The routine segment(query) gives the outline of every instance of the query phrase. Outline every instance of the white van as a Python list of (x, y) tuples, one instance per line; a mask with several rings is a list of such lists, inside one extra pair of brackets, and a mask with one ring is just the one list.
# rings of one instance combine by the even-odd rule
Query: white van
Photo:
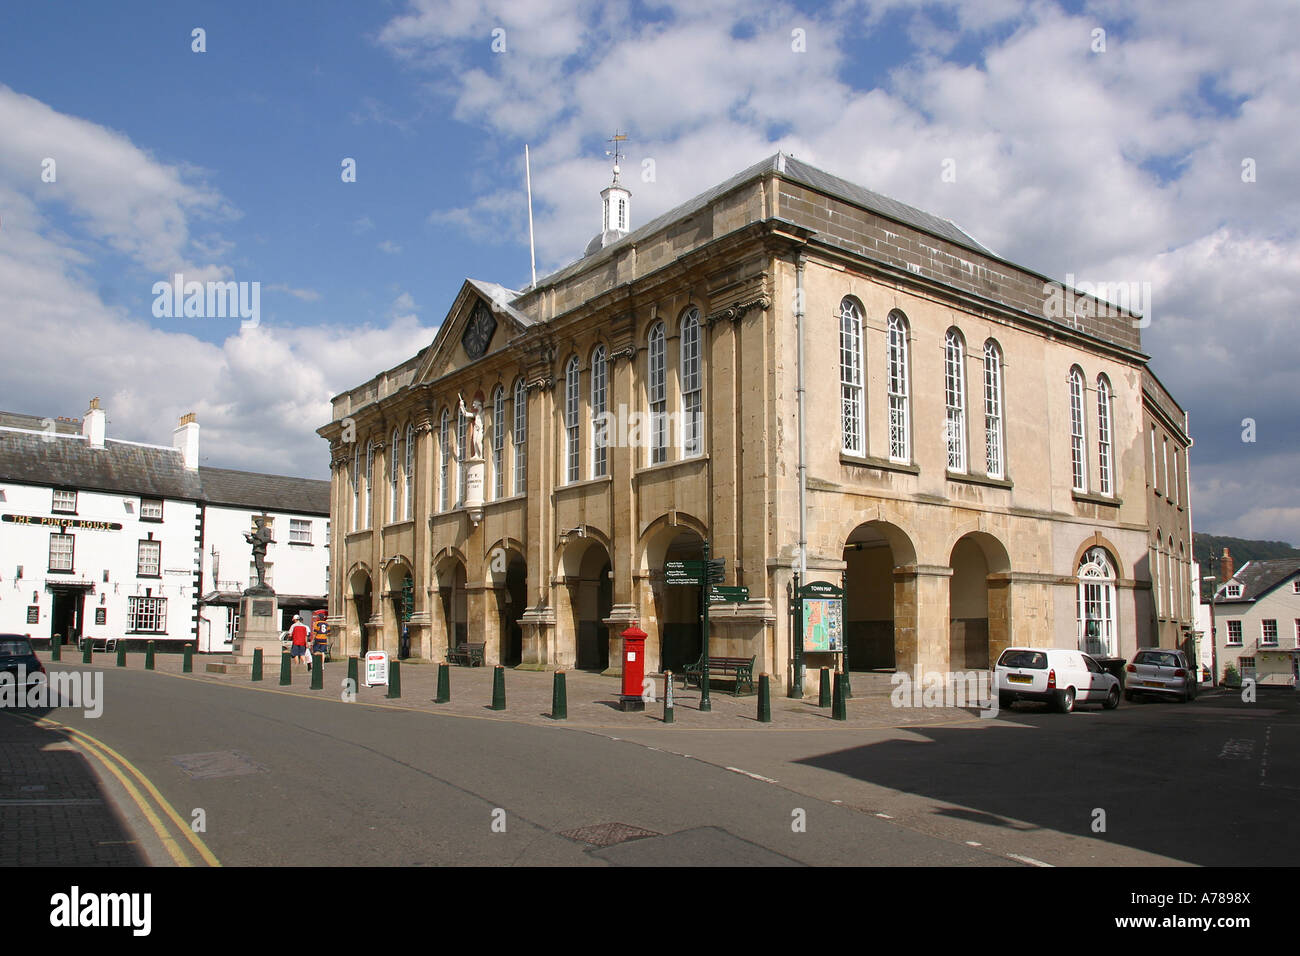
[(1017, 699), (1045, 702), (1064, 713), (1070, 713), (1077, 703), (1099, 703), (1109, 710), (1118, 706), (1121, 692), (1118, 679), (1104, 670), (1092, 657), (1077, 650), (1054, 648), (1008, 648), (1000, 655), (995, 668), (1000, 707), (1008, 710)]

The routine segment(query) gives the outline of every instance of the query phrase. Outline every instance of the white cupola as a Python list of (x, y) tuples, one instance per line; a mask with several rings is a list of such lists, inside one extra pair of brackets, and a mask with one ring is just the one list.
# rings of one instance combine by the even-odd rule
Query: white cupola
[(631, 231), (630, 210), (631, 192), (620, 182), (620, 162), (622, 155), (618, 145), (627, 137), (617, 133), (613, 140), (615, 147), (611, 154), (614, 159), (611, 183), (601, 191), (602, 203), (601, 231), (590, 241), (583, 255), (590, 255), (626, 236)]

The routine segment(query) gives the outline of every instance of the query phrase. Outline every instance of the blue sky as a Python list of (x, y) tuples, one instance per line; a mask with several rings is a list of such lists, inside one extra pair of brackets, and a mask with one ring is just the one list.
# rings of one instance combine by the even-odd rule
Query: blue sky
[[(627, 170), (653, 161), (655, 177), (632, 180), (635, 226), (781, 148), (834, 173), (953, 220), (1000, 254), (1050, 276), (1153, 284), (1153, 320), (1143, 337), (1157, 373), (1192, 415), (1195, 524), (1203, 531), (1300, 541), (1300, 504), (1293, 500), (1300, 434), (1293, 412), (1297, 351), (1290, 325), (1300, 299), (1295, 108), (1300, 82), (1289, 39), (1300, 34), (1300, 7), (1284, 0), (1243, 1), (1228, 18), (1217, 3), (851, 0), (765, 5), (719, 0), (622, 3), (394, 0), (390, 3), (43, 3), (8, 7), (0, 38), (0, 333), (7, 342), (0, 409), (77, 417), (93, 393), (102, 396), (113, 436), (165, 442), (179, 413), (197, 411), (209, 464), (325, 476), (326, 449), (313, 430), (328, 419), (328, 396), (406, 358), (429, 341), (467, 275), (518, 287), (529, 279), (521, 151), (531, 148), (540, 273), (574, 260), (598, 225), (598, 192), (608, 178), (603, 142), (616, 127), (629, 133)], [(237, 319), (154, 318), (152, 284), (173, 274), (261, 283), (261, 325), (242, 330)], [(356, 159), (356, 183), (340, 180), (343, 158)], [(1255, 419), (1257, 441), (1241, 442), (1242, 419)], [(56, 160), (57, 181), (41, 181), (43, 159)], [(206, 52), (192, 51), (193, 28), (205, 30)]]

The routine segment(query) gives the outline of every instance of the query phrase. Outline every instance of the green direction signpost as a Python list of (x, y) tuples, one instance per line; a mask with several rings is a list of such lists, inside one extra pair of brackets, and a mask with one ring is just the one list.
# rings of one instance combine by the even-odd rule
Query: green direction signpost
[(745, 587), (738, 587), (713, 585), (709, 589), (708, 598), (709, 604), (734, 603), (749, 601), (749, 589)]
[(704, 583), (706, 565), (704, 561), (670, 561), (665, 563), (665, 583), (669, 585), (691, 585), (698, 586)]

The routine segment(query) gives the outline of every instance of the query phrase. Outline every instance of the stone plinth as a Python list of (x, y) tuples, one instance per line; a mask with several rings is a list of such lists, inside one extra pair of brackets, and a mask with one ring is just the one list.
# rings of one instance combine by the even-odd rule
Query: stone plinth
[(207, 662), (207, 672), (250, 675), (255, 649), (262, 648), (264, 674), (278, 675), (282, 646), (278, 602), (275, 592), (269, 588), (248, 588), (241, 597), (239, 630), (232, 647), (232, 653), (216, 661)]

